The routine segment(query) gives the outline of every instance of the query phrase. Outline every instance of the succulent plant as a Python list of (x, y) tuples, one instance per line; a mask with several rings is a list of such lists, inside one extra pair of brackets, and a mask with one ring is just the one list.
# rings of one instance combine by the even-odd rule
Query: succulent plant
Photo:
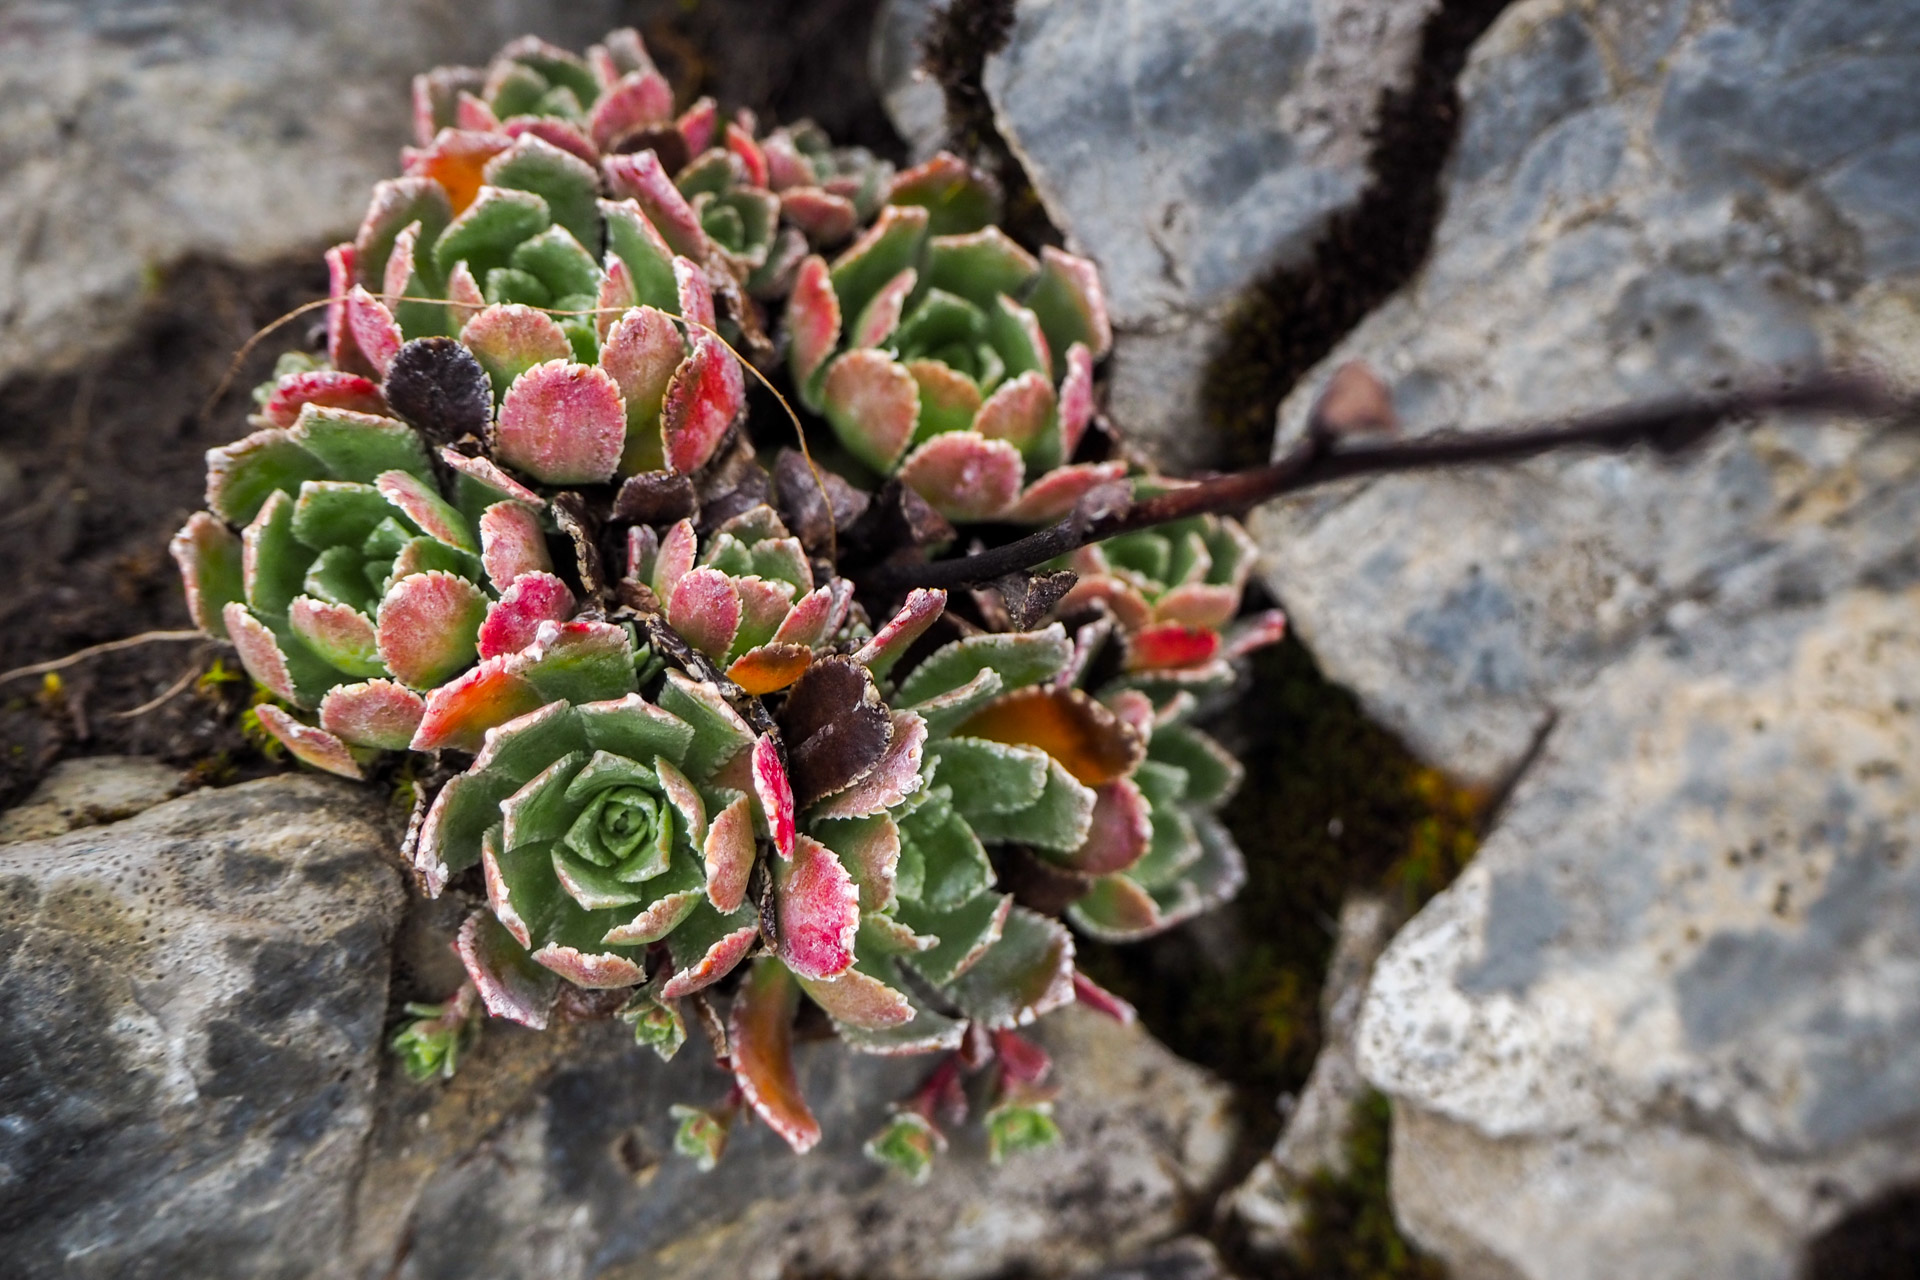
[(662, 538), (651, 526), (635, 525), (629, 535), (628, 599), (661, 614), (693, 647), (724, 668), (727, 677), (749, 694), (770, 694), (790, 687), (812, 663), (815, 651), (842, 632), (852, 600), (852, 585), (839, 578), (816, 585), (813, 568), (799, 540), (790, 534), (773, 508), (761, 504), (723, 522), (700, 548), (692, 520), (681, 519)]
[[(419, 147), (428, 147), (447, 129), (518, 136), (533, 134), (594, 164), (602, 154), (645, 146), (677, 130), (672, 87), (656, 67), (637, 32), (621, 28), (590, 49), (584, 58), (531, 36), (516, 39), (501, 49), (487, 68), (442, 67), (416, 77), (413, 86), (414, 130)], [(690, 120), (711, 119), (712, 103), (704, 100), (689, 113)]]
[(950, 520), (1040, 522), (1065, 514), (1088, 490), (1126, 474), (1122, 463), (1068, 465), (1093, 416), (1093, 364), (1112, 344), (1097, 272), (1089, 261), (1048, 247), (1037, 261), (992, 223), (998, 197), (957, 158), (944, 154), (896, 178), (877, 223), (831, 264), (814, 255), (802, 264), (786, 309), (791, 370), (805, 404), (825, 416), (849, 454), (879, 475), (897, 475)]
[(420, 426), (443, 444), (465, 433), (484, 439), (499, 460), (541, 484), (579, 484), (652, 469), (696, 470), (706, 462), (745, 402), (744, 372), (719, 336), (711, 280), (697, 263), (674, 253), (636, 199), (600, 200), (595, 169), (529, 134), (502, 144), (479, 172), (483, 181), (461, 205), (444, 166), (380, 184), (355, 242), (330, 250), (329, 394), (347, 394), (346, 378), (391, 381), (404, 348), (421, 339), (456, 335), (469, 360), (447, 352), (400, 362), (401, 377), (420, 394), (392, 397), (396, 411), (431, 404)]
[(485, 70), (449, 66), (416, 78), (414, 89), (417, 150), (408, 152), (409, 172), (458, 171), (461, 158), (525, 137), (535, 137), (601, 171), (609, 193), (639, 200), (674, 250), (698, 264), (725, 266), (755, 297), (782, 297), (810, 244), (829, 245), (845, 239), (877, 210), (892, 168), (860, 148), (833, 148), (818, 127), (805, 122), (760, 139), (750, 112), (723, 123), (713, 99), (703, 98), (676, 117), (673, 92), (634, 30), (613, 32), (583, 58), (530, 37), (508, 44)]
[[(208, 510), (195, 514), (172, 542), (193, 617), (203, 631), (231, 640), (252, 677), (286, 704), (319, 712), (316, 727), (271, 704), (258, 708), (260, 719), (298, 758), (350, 777), (361, 775), (354, 749), (433, 747), (441, 717), (427, 714), (447, 684), (483, 658), (524, 649), (540, 621), (567, 617), (575, 602), (551, 569), (537, 497), (484, 463), (459, 458), (453, 502), (444, 496), (424, 439), (399, 420), (307, 400), (285, 426), (267, 425), (236, 443), (209, 451)], [(271, 422), (285, 417), (297, 395), (283, 383), (261, 416)]]
[[(1196, 690), (1226, 685), (1232, 680), (1231, 661), (1284, 635), (1284, 616), (1275, 610), (1240, 619), (1244, 591), (1257, 551), (1245, 529), (1233, 518), (1200, 515), (1126, 533), (1081, 548), (1055, 563), (1078, 576), (1056, 609), (1067, 616), (1097, 603), (1111, 614), (1123, 636), (1125, 669), (1136, 683), (1153, 686), (1180, 685)], [(1164, 482), (1139, 481), (1136, 489), (1164, 488)]]
[[(355, 239), (328, 252), (327, 355), (288, 355), (257, 394), (252, 435), (209, 454), (208, 505), (173, 540), (194, 620), (233, 645), (258, 684), (258, 722), (303, 762), (356, 778), (380, 749), (440, 753), (427, 769), (405, 854), (426, 894), (483, 892), (454, 944), (469, 980), (445, 1003), (411, 1005), (389, 1044), (415, 1079), (451, 1076), (487, 1013), (541, 1028), (554, 1016), (617, 1017), (664, 1059), (702, 1027), (732, 1079), (720, 1102), (675, 1108), (677, 1149), (710, 1168), (748, 1112), (803, 1152), (821, 1137), (794, 1069), (795, 1018), (810, 999), (854, 1051), (936, 1056), (932, 1072), (865, 1149), (916, 1180), (948, 1145), (941, 1127), (977, 1104), (994, 1162), (1056, 1139), (1048, 1056), (1019, 1029), (1071, 1002), (1130, 1019), (1131, 1009), (1075, 970), (1075, 933), (1123, 941), (1167, 929), (1233, 894), (1244, 864), (1214, 813), (1240, 780), (1240, 765), (1190, 720), (1244, 651), (1280, 636), (1278, 613), (1238, 621), (1252, 545), (1236, 523), (1206, 515), (1117, 537), (1061, 561), (1079, 577), (1042, 630), (1047, 591), (977, 613), (994, 631), (945, 617), (945, 593), (916, 589), (876, 628), (842, 574), (952, 538), (952, 522), (1046, 522), (1099, 489), (1144, 494), (1177, 482), (1128, 476), (1127, 462), (1074, 463), (1094, 413), (1094, 367), (1112, 341), (1094, 265), (1050, 247), (1034, 258), (1000, 230), (997, 186), (951, 154), (903, 172), (804, 123), (769, 131), (704, 99), (681, 111), (637, 34), (627, 29), (578, 57), (532, 38), (508, 44), (486, 69), (442, 68), (419, 78), (404, 175), (379, 185)], [(728, 343), (768, 354), (759, 303), (788, 295), (785, 341), (800, 399), (830, 422), (853, 473), (895, 480), (874, 500), (797, 452), (764, 471), (743, 433), (746, 371)], [(612, 582), (602, 559), (624, 534), (625, 570)], [(556, 570), (550, 538), (576, 553)]]

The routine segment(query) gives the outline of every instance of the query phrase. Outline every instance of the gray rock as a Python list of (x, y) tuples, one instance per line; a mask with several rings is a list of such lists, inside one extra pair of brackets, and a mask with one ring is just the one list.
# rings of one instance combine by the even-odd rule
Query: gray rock
[(1202, 1238), (1185, 1235), (1159, 1246), (1140, 1258), (1085, 1274), (1080, 1280), (1226, 1280), (1230, 1276), (1213, 1246)]
[(11, 229), (0, 248), (0, 380), (22, 369), (61, 370), (115, 340), (171, 265), (196, 253), (251, 264), (302, 251), (351, 231), (363, 212), (370, 184), (394, 171), (398, 147), (411, 140), (407, 89), (411, 74), (440, 62), (483, 60), (508, 38), (530, 30), (578, 49), (621, 20), (621, 6), (601, 0), (559, 6), (523, 0), (460, 7), (438, 0), (277, 5), (220, 2), (63, 4), (34, 0), (8, 7), (0, 57), (0, 223)]
[(1362, 1071), (1396, 1098), (1393, 1189), (1405, 1227), (1452, 1260), (1499, 1259), (1456, 1274), (1580, 1277), (1791, 1276), (1806, 1240), (1884, 1188), (1920, 1178), (1920, 787), (1920, 589), (1849, 591), (1818, 605), (1724, 628), (1705, 618), (1640, 647), (1573, 704), (1473, 866), (1398, 936), (1377, 967), (1357, 1038)]
[[(671, 1153), (670, 1101), (717, 1101), (726, 1084), (697, 1044), (663, 1067), (613, 1025), (578, 1031), (569, 1048), (525, 1043), (544, 1039), (490, 1026), (480, 1055), (447, 1090), (395, 1095), (362, 1190), (361, 1264), (372, 1274), (390, 1274), (368, 1246), (407, 1241), (393, 1274), (413, 1280), (443, 1277), (750, 1277), (829, 1273), (876, 1277), (979, 1277), (1019, 1270), (1065, 1275), (1135, 1254), (1179, 1228), (1183, 1205), (1222, 1172), (1234, 1138), (1225, 1089), (1132, 1029), (1071, 1008), (1042, 1022), (1038, 1037), (1055, 1056), (1063, 1143), (996, 1168), (988, 1164), (977, 1126), (959, 1129), (927, 1185), (912, 1188), (863, 1159), (858, 1147), (883, 1122), (888, 1101), (911, 1091), (932, 1064), (926, 1059), (886, 1060), (848, 1054), (831, 1041), (801, 1051), (802, 1082), (827, 1136), (814, 1152), (796, 1158), (763, 1126), (738, 1127), (720, 1168), (705, 1176)], [(533, 1052), (554, 1068), (519, 1101), (482, 1103), (484, 1123), (506, 1116), (470, 1147), (475, 1099), (526, 1077), (513, 1063)]]
[(1019, 6), (1009, 47), (988, 61), (985, 82), (1002, 132), (1018, 154), (1054, 222), (1101, 266), (1117, 331), (1107, 408), (1130, 442), (1172, 466), (1205, 463), (1206, 433), (1192, 431), (1204, 358), (1225, 307), (1258, 273), (1302, 259), (1332, 215), (1352, 204), (1366, 179), (1367, 135), (1381, 90), (1410, 82), (1421, 29), (1435, 0), (1209, 0), (1174, 5), (1150, 0), (1034, 0)]
[(372, 1123), (387, 994), (388, 947), (403, 897), (384, 831), (364, 818), (366, 797), (340, 784), (285, 777), (186, 797), (121, 824), (0, 849), (0, 1248), (10, 1277), (307, 1276), (351, 1229), (350, 1194)]
[(0, 814), (0, 844), (50, 838), (73, 830), (127, 818), (158, 805), (181, 791), (181, 771), (157, 761), (134, 757), (104, 756), (59, 761), (25, 801)]
[(920, 160), (932, 155), (946, 134), (944, 95), (939, 85), (921, 70), (922, 46), (933, 12), (941, 6), (940, 0), (883, 0), (875, 18), (869, 58), (870, 74), (892, 125), (907, 142), (913, 159)]
[(377, 795), (304, 775), (191, 794), (121, 823), (0, 848), (0, 1251), (8, 1276), (536, 1277), (540, 1280), (653, 1275), (764, 1277), (829, 1271), (875, 1277), (981, 1277), (1020, 1268), (1064, 1275), (1139, 1256), (1180, 1229), (1190, 1202), (1221, 1177), (1236, 1139), (1227, 1089), (1132, 1028), (1071, 1008), (1036, 1030), (1055, 1058), (1061, 1145), (991, 1167), (977, 1126), (961, 1129), (927, 1185), (909, 1188), (866, 1160), (858, 1148), (933, 1063), (854, 1056), (829, 1040), (801, 1047), (802, 1080), (828, 1137), (812, 1154), (796, 1158), (765, 1127), (743, 1122), (719, 1172), (705, 1176), (671, 1152), (670, 1102), (717, 1102), (729, 1086), (699, 1041), (664, 1065), (615, 1022), (563, 1023), (545, 1035), (492, 1023), (452, 1083), (414, 1085), (382, 1049), (396, 962), (416, 989), (452, 990), (445, 940), (462, 913), (450, 900), (407, 907)]
[[(1433, 761), (1481, 781), (1520, 780), (1474, 867), (1414, 920), (1377, 966), (1359, 1031), (1360, 1069), (1395, 1102), (1393, 1188), (1404, 1227), (1463, 1276), (1788, 1276), (1810, 1237), (1849, 1209), (1920, 1173), (1920, 866), (1914, 761), (1920, 758), (1920, 438), (1835, 421), (1773, 422), (1684, 458), (1552, 456), (1515, 469), (1362, 481), (1269, 508), (1256, 521), (1270, 584), (1327, 670)], [(1464, 124), (1432, 260), (1328, 359), (1365, 358), (1388, 377), (1410, 430), (1545, 417), (1831, 361), (1867, 361), (1906, 381), (1920, 380), (1920, 263), (1913, 255), (1914, 205), (1889, 197), (1920, 157), (1920, 105), (1907, 90), (1920, 66), (1920, 0), (1839, 7), (1803, 0), (1602, 6), (1523, 0), (1478, 45), (1463, 82)], [(1311, 385), (1282, 407), (1280, 448), (1303, 428)]]
[(1405, 914), (1393, 912), (1384, 898), (1358, 894), (1343, 903), (1335, 949), (1322, 993), (1322, 1044), (1304, 1089), (1291, 1106), (1283, 1133), (1272, 1152), (1222, 1201), (1221, 1211), (1238, 1222), (1250, 1246), (1262, 1254), (1293, 1250), (1305, 1222), (1304, 1187), (1322, 1169), (1342, 1175), (1348, 1171), (1347, 1141), (1354, 1107), (1370, 1090), (1355, 1061), (1354, 1036), (1372, 968)]
[[(1726, 7), (1680, 0), (1588, 11), (1560, 0), (1530, 0), (1509, 10), (1481, 42), (1463, 81), (1463, 130), (1431, 261), (1406, 290), (1364, 322), (1281, 411), (1281, 446), (1298, 437), (1314, 390), (1338, 361), (1364, 357), (1388, 378), (1409, 431), (1543, 417), (1716, 385), (1734, 375), (1848, 359), (1920, 376), (1909, 224), (1860, 173), (1899, 175), (1920, 156), (1920, 102), (1901, 88), (1920, 66), (1920, 3), (1868, 5), (1874, 18), (1839, 19), (1816, 1)], [(1720, 442), (1682, 463), (1562, 455), (1512, 469), (1361, 481), (1264, 509), (1256, 520), (1271, 585), (1328, 671), (1429, 757), (1480, 781), (1497, 781), (1518, 764), (1564, 694), (1620, 659), (1679, 606), (1739, 619), (1912, 567), (1915, 443), (1851, 428), (1776, 426)]]

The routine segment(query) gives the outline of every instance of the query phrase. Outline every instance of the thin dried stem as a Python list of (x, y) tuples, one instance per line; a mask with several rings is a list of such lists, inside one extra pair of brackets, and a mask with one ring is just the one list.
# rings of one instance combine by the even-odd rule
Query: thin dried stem
[(114, 713), (108, 718), (118, 720), (130, 720), (154, 710), (170, 701), (188, 687), (200, 675), (201, 662), (194, 662), (163, 692), (146, 702), (129, 710)]
[(1411, 439), (1347, 444), (1316, 431), (1275, 463), (1180, 486), (1138, 501), (1090, 495), (1092, 501), (1059, 522), (1013, 542), (972, 555), (923, 564), (884, 565), (863, 577), (862, 588), (884, 594), (920, 587), (959, 587), (1033, 568), (1079, 548), (1119, 534), (1201, 514), (1238, 514), (1279, 496), (1354, 477), (1521, 461), (1566, 447), (1618, 452), (1643, 444), (1671, 453), (1692, 445), (1724, 424), (1780, 411), (1818, 411), (1863, 416), (1920, 415), (1920, 402), (1895, 395), (1880, 381), (1860, 374), (1820, 372), (1795, 382), (1758, 385), (1715, 395), (1677, 397), (1622, 406), (1552, 422), (1467, 431), (1447, 430)]
[(17, 668), (0, 674), (0, 683), (61, 670), (93, 657), (157, 642), (200, 640), (211, 639), (205, 633), (198, 630), (154, 630), (118, 640), (96, 644), (60, 658)]

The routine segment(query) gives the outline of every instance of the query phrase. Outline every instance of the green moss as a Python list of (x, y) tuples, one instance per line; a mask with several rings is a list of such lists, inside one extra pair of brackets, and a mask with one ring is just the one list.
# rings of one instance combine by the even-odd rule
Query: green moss
[(1107, 947), (1085, 942), (1081, 962), (1089, 974), (1135, 1003), (1148, 1027), (1170, 1047), (1249, 1091), (1251, 1118), (1271, 1117), (1273, 1097), (1302, 1088), (1321, 1042), (1319, 1003), (1342, 901), (1356, 888), (1396, 893), (1408, 914), (1446, 885), (1473, 855), (1484, 797), (1417, 761), (1393, 735), (1367, 719), (1350, 693), (1327, 682), (1302, 644), (1290, 639), (1255, 656), (1250, 688), (1230, 719), (1215, 726), (1249, 768), (1247, 781), (1223, 814), (1248, 860), (1248, 881), (1232, 908), (1241, 937), (1225, 963), (1201, 948), (1192, 928), (1143, 946)]
[(1438, 1261), (1419, 1252), (1400, 1233), (1392, 1214), (1387, 1188), (1391, 1122), (1390, 1105), (1384, 1096), (1372, 1092), (1356, 1106), (1346, 1144), (1348, 1167), (1344, 1174), (1323, 1170), (1310, 1179), (1304, 1189), (1307, 1216), (1299, 1238), (1299, 1255), (1280, 1264), (1274, 1280), (1311, 1277), (1315, 1280), (1443, 1280), (1447, 1273)]

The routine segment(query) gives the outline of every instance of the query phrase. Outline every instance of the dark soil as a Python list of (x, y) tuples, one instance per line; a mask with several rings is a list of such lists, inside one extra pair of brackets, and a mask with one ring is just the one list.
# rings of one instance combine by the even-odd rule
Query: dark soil
[[(10, 588), (0, 600), (0, 669), (9, 670), (150, 630), (191, 627), (166, 542), (203, 500), (206, 450), (246, 432), (247, 388), (267, 374), (277, 353), (303, 343), (307, 321), (293, 321), (248, 358), (231, 393), (209, 414), (201, 411), (234, 355), (258, 326), (326, 291), (319, 245), (293, 265), (250, 271), (208, 262), (186, 263), (162, 282), (153, 308), (128, 340), (71, 375), (17, 379), (0, 389), (0, 456), (10, 465), (0, 530), (0, 560), (14, 568)], [(0, 689), (0, 803), (11, 802), (63, 754), (144, 754), (203, 771), (205, 781), (229, 781), (266, 764), (234, 726), (248, 688), (243, 680), (186, 689), (164, 704), (131, 719), (121, 715), (164, 692), (188, 671), (207, 671), (219, 650), (209, 642), (153, 643), (86, 660), (49, 677), (16, 678)]]

